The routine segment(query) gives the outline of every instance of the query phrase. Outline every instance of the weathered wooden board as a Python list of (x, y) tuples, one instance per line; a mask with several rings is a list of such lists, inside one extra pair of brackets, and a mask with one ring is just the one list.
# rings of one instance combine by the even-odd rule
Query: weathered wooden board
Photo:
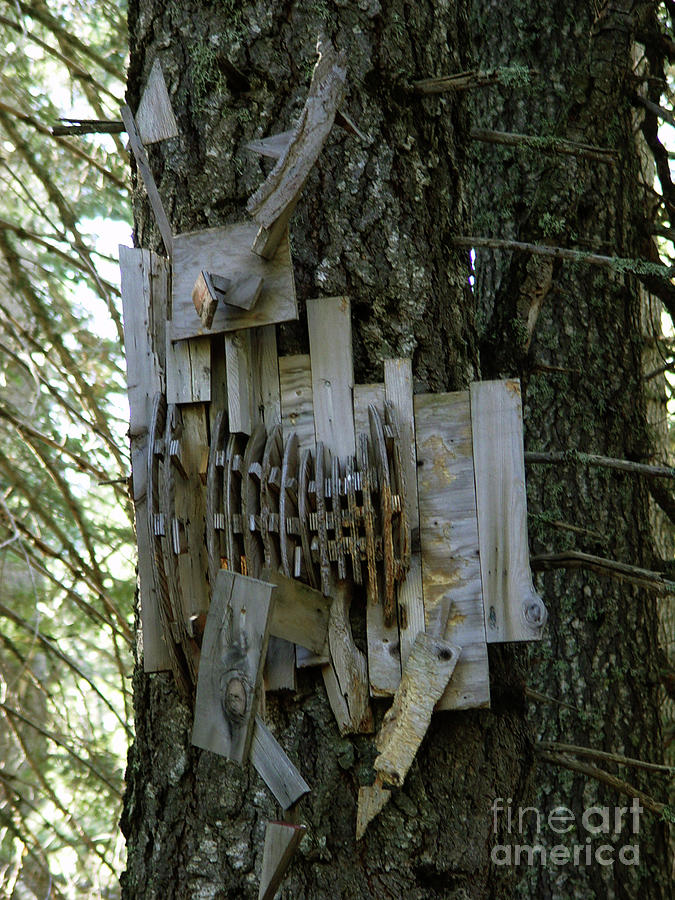
[(136, 115), (136, 124), (142, 143), (146, 145), (167, 139), (178, 135), (178, 126), (171, 105), (160, 62), (157, 57), (153, 63)]
[(248, 758), (262, 684), (263, 659), (267, 648), (272, 586), (260, 581), (226, 570), (220, 570), (207, 617), (201, 654), (192, 740), (193, 744), (242, 763)]
[(255, 391), (253, 365), (253, 354), (250, 330), (243, 330), (225, 335), (225, 348), (227, 379), (229, 429), (231, 433), (238, 432), (251, 435), (254, 425), (260, 421), (255, 401)]
[(356, 841), (360, 840), (364, 835), (368, 825), (381, 811), (390, 799), (391, 792), (383, 787), (379, 776), (372, 785), (367, 785), (359, 787), (356, 826)]
[(417, 636), (403, 672), (401, 682), (390, 708), (385, 715), (376, 743), (379, 753), (374, 763), (374, 768), (382, 780), (382, 784), (401, 787), (429, 725), (435, 704), (442, 695), (455, 668), (461, 650), (447, 641), (421, 631)]
[(373, 383), (369, 384), (354, 384), (353, 393), (354, 424), (356, 435), (363, 433), (370, 434), (368, 409), (371, 404), (376, 407), (380, 416), (384, 420), (385, 383)]
[(147, 499), (147, 447), (154, 395), (164, 388), (165, 343), (164, 328), (169, 287), (170, 271), (168, 261), (150, 251), (119, 246), (119, 250), (130, 422), (133, 490), (138, 548), (138, 570), (141, 604), (144, 671), (151, 672), (171, 669), (168, 651), (162, 632), (151, 562), (152, 547), (148, 528)]
[(480, 551), (487, 642), (540, 640), (547, 617), (545, 606), (533, 586), (529, 560), (521, 394), (519, 381), (474, 382), (470, 388), (473, 443)]
[(310, 348), (314, 415), (316, 440), (321, 441), (330, 449), (331, 454), (336, 455), (343, 461), (346, 456), (355, 456), (355, 436), (352, 392), (354, 384), (353, 374), (350, 302), (345, 296), (307, 300), (307, 314)]
[(262, 579), (275, 586), (273, 611), (270, 626), (270, 634), (300, 645), (319, 655), (325, 652), (328, 636), (328, 626), (330, 611), (330, 601), (322, 593), (295, 579), (269, 569), (263, 569)]
[(281, 418), (284, 441), (294, 432), (298, 435), (299, 451), (308, 449), (313, 452), (315, 448), (315, 438), (311, 364), (309, 355), (293, 355), (279, 358), (278, 364), (281, 398)]
[[(267, 261), (250, 251), (256, 232), (255, 224), (247, 222), (178, 235), (174, 237), (173, 311), (170, 329), (171, 339), (175, 340), (272, 324), (297, 318), (297, 306), (293, 273), (287, 233), (279, 246), (272, 260)], [(214, 274), (236, 281), (245, 275), (249, 277), (257, 276), (263, 279), (263, 287), (259, 298), (251, 310), (246, 310), (224, 304), (218, 304), (210, 330), (205, 330), (192, 301), (192, 289), (202, 268)]]
[(405, 482), (405, 499), (413, 546), (409, 570), (405, 579), (398, 587), (398, 609), (401, 663), (404, 667), (418, 633), (425, 630), (421, 556), (419, 549), (419, 515), (417, 481), (417, 460), (415, 438), (412, 370), (411, 359), (390, 359), (384, 361), (385, 393), (386, 400), (391, 404), (397, 419), (402, 463)]
[(295, 852), (306, 831), (306, 826), (283, 822), (268, 822), (266, 829), (263, 856), (259, 893), (258, 900), (273, 900), (289, 866)]
[(251, 751), (251, 761), (259, 774), (284, 810), (288, 809), (301, 797), (311, 790), (298, 771), (259, 716), (256, 716)]
[[(386, 625), (381, 597), (383, 596), (381, 580), (378, 572), (375, 583), (380, 587), (374, 595), (369, 586), (366, 606), (368, 662), (368, 673), (371, 697), (392, 696), (396, 690), (401, 678), (400, 640), (398, 623), (395, 619), (391, 624)], [(370, 385), (356, 385), (354, 389), (354, 417), (359, 435), (370, 434), (369, 406), (373, 404), (384, 421), (384, 403), (385, 387), (383, 383)], [(376, 468), (373, 460), (369, 467), (374, 476)], [(362, 483), (367, 483), (362, 473)]]
[(276, 326), (273, 324), (255, 329), (253, 333), (255, 337), (253, 344), (253, 360), (254, 374), (253, 381), (255, 388), (254, 398), (268, 433), (277, 425), (281, 423), (281, 409), (280, 386), (276, 332)]
[(122, 105), (121, 110), (121, 115), (137, 165), (147, 192), (150, 203), (152, 209), (169, 258), (172, 258), (174, 242), (171, 226), (165, 211), (151, 170), (146, 152), (136, 127), (135, 119), (128, 105)]
[(249, 200), (247, 210), (256, 220), (261, 227), (254, 244), (256, 252), (267, 259), (273, 255), (281, 233), (286, 228), (305, 181), (320, 152), (333, 124), (337, 108), (344, 94), (346, 81), (346, 56), (336, 53), (329, 41), (323, 41), (319, 48), (319, 59), (315, 67), (307, 99), (283, 153), (265, 181)]
[(253, 140), (246, 144), (245, 148), (266, 157), (274, 159), (279, 159), (286, 150), (292, 135), (294, 131), (290, 130), (264, 138)]
[(445, 638), (463, 649), (453, 676), (438, 705), (438, 709), (462, 709), (489, 705), (489, 674), (483, 610), (475, 495), (469, 397), (468, 391), (448, 394), (422, 394), (414, 396), (422, 568), (426, 629), (431, 635)]
[(210, 340), (201, 338), (175, 342), (170, 339), (171, 324), (169, 320), (167, 327), (166, 362), (167, 367), (166, 376), (167, 385), (166, 390), (168, 403), (205, 403), (211, 399), (211, 378), (210, 367), (211, 361)]

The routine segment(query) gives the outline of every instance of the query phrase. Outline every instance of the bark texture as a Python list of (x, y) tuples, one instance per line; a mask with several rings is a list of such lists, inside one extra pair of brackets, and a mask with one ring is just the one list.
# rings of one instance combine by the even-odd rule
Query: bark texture
[[(650, 170), (637, 144), (633, 70), (642, 54), (633, 42), (657, 4), (620, 1), (612, 4), (513, 2), (505, 4), (476, 0), (472, 9), (472, 29), (481, 67), (514, 66), (538, 70), (529, 82), (506, 85), (474, 99), (474, 126), (592, 143), (618, 150), (618, 165), (545, 155), (535, 146), (513, 149), (480, 146), (476, 149), (474, 233), (538, 243), (548, 243), (627, 258), (654, 258), (649, 243)], [(655, 391), (654, 382), (644, 383), (645, 360), (653, 353), (653, 317), (637, 278), (627, 273), (530, 256), (480, 251), (476, 266), (483, 375), (520, 375), (524, 386), (526, 450), (576, 450), (641, 461), (663, 460), (663, 429), (651, 425), (646, 390)], [(548, 640), (531, 648), (529, 686), (569, 704), (539, 703), (530, 708), (536, 736), (663, 762), (663, 742), (659, 720), (659, 673), (664, 658), (658, 643), (658, 603), (651, 593), (586, 572), (561, 570), (538, 578), (538, 586), (549, 608)], [(641, 478), (572, 464), (562, 467), (529, 467), (530, 544), (533, 553), (573, 548), (650, 568), (663, 569), (647, 485)], [(591, 838), (594, 844), (640, 844), (640, 866), (532, 866), (523, 868), (520, 895), (556, 898), (664, 898), (671, 894), (665, 823), (645, 812), (635, 835), (626, 821), (620, 833)], [(627, 805), (627, 799), (570, 771), (542, 763), (537, 768), (537, 805), (544, 814), (563, 804), (579, 817), (585, 808), (599, 805), (613, 807)], [(621, 768), (618, 774), (661, 801), (667, 800), (666, 778)], [(544, 845), (584, 843), (590, 832), (579, 826), (567, 836), (538, 835)], [(531, 346), (527, 347), (527, 315), (541, 305)], [(533, 843), (531, 831), (511, 838), (511, 843)]]
[[(469, 128), (459, 101), (449, 98), (419, 99), (406, 86), (415, 79), (469, 67), (466, 2), (322, 2), (192, 3), (133, 0), (130, 4), (131, 59), (128, 100), (134, 110), (154, 59), (160, 58), (180, 129), (180, 137), (150, 148), (150, 162), (175, 233), (242, 220), (246, 201), (264, 177), (269, 165), (244, 149), (246, 141), (290, 128), (303, 104), (319, 34), (328, 35), (349, 58), (347, 111), (366, 136), (365, 142), (336, 128), (307, 184), (292, 223), (292, 246), (302, 323), (305, 301), (313, 296), (347, 294), (352, 300), (356, 381), (381, 381), (384, 357), (412, 355), (417, 390), (461, 389), (477, 374), (474, 304), (468, 285), (465, 255), (449, 250), (451, 236), (467, 228), (466, 161)], [(340, 738), (318, 673), (301, 674), (298, 695), (267, 698), (269, 726), (313, 789), (297, 813), (308, 829), (279, 896), (290, 898), (475, 898), (512, 896), (512, 871), (489, 867), (492, 832), (491, 801), (496, 795), (524, 802), (533, 755), (524, 727), (524, 704), (515, 669), (502, 669), (496, 656), (492, 710), (437, 715), (404, 785), (357, 845), (354, 836), (358, 787), (373, 781), (374, 738)], [(138, 668), (135, 678), (136, 741), (130, 753), (123, 827), (130, 847), (122, 894), (127, 898), (215, 900), (256, 897), (266, 819), (279, 817), (270, 794), (251, 767), (242, 768), (190, 746), (191, 712), (181, 703), (168, 675), (145, 676)], [(136, 236), (140, 247), (162, 248), (141, 186), (135, 193)], [(280, 328), (280, 352), (308, 351), (303, 325)]]

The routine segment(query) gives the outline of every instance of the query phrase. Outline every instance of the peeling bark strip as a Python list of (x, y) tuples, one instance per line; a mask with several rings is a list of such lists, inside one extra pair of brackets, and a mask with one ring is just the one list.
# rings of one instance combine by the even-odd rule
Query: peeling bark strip
[(433, 637), (426, 633), (419, 633), (416, 638), (391, 707), (385, 716), (375, 744), (380, 752), (373, 765), (383, 783), (401, 787), (429, 725), (434, 706), (445, 689), (458, 661), (461, 649), (445, 640)]
[(300, 193), (312, 167), (316, 161), (332, 127), (337, 109), (344, 95), (346, 83), (346, 55), (336, 53), (330, 42), (326, 41), (318, 44), (319, 59), (315, 67), (306, 103), (284, 151), (268, 178), (252, 196), (247, 205), (247, 210), (261, 226), (253, 246), (254, 251), (267, 259), (272, 258), (299, 198)]

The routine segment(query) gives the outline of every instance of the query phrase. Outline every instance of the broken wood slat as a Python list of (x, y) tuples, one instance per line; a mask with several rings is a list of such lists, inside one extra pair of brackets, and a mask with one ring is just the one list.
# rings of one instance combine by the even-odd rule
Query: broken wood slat
[(297, 306), (293, 273), (287, 233), (280, 243), (273, 259), (265, 261), (250, 250), (256, 231), (255, 224), (247, 222), (178, 235), (174, 239), (171, 339), (177, 341), (204, 334), (204, 328), (192, 301), (192, 289), (202, 269), (214, 273), (235, 283), (245, 277), (262, 279), (261, 294), (251, 310), (242, 309), (227, 303), (219, 304), (208, 334), (228, 332), (286, 321), (297, 318)]
[(265, 427), (269, 431), (275, 426), (281, 424), (281, 403), (276, 331), (276, 326), (272, 324), (254, 329), (252, 333), (254, 399)]
[(313, 402), (316, 440), (321, 441), (340, 459), (355, 455), (355, 436), (352, 392), (354, 383), (353, 372), (350, 303), (345, 296), (307, 300), (307, 314), (310, 348)]
[(453, 677), (439, 703), (438, 709), (462, 709), (489, 705), (489, 673), (484, 621), (479, 557), (469, 398), (468, 391), (448, 394), (421, 394), (414, 397), (422, 569), (426, 629), (432, 636), (443, 637), (462, 647), (462, 653)]
[(361, 433), (369, 433), (369, 406), (373, 405), (383, 418), (384, 414), (385, 386), (384, 383), (373, 383), (371, 384), (356, 384), (353, 388), (353, 397), (354, 419), (355, 431), (357, 435)]
[(294, 131), (290, 130), (263, 138), (253, 140), (244, 145), (246, 149), (272, 159), (279, 159), (286, 150), (292, 135)]
[(254, 427), (259, 421), (259, 414), (255, 402), (255, 391), (253, 375), (253, 356), (251, 331), (243, 330), (225, 336), (229, 427), (231, 432), (239, 432), (250, 435)]
[(148, 526), (147, 497), (148, 457), (147, 449), (154, 397), (163, 390), (163, 376), (166, 351), (164, 329), (170, 277), (168, 262), (150, 251), (119, 246), (119, 251), (129, 407), (133, 492), (136, 533), (138, 545), (138, 566), (143, 644), (143, 665), (146, 672), (168, 670), (171, 666), (168, 648), (163, 636), (151, 560), (153, 538)]
[(281, 417), (284, 440), (288, 439), (293, 432), (298, 436), (299, 451), (310, 450), (315, 451), (315, 436), (310, 355), (294, 355), (279, 358), (278, 366), (281, 400)]
[(385, 715), (376, 743), (379, 753), (374, 763), (374, 768), (381, 778), (383, 784), (401, 787), (430, 723), (435, 703), (442, 695), (458, 661), (460, 649), (447, 641), (421, 631), (417, 636), (402, 675), (401, 683), (395, 695), (392, 705)]
[(224, 291), (224, 301), (227, 305), (248, 311), (252, 310), (260, 297), (263, 287), (263, 277), (256, 275), (245, 275), (234, 281), (228, 282), (228, 286)]
[(171, 322), (167, 321), (166, 367), (166, 386), (167, 402), (180, 404), (205, 403), (211, 399), (211, 353), (209, 340), (200, 338), (186, 341), (174, 342), (170, 339)]
[(242, 561), (245, 557), (244, 540), (240, 524), (239, 530), (235, 529), (235, 520), (242, 521), (242, 510), (241, 506), (243, 455), (245, 448), (245, 441), (244, 436), (236, 433), (229, 435), (226, 451), (223, 488), (225, 512), (225, 539), (227, 567), (236, 572), (243, 572)]
[(310, 788), (271, 733), (260, 717), (256, 715), (251, 750), (251, 761), (255, 768), (282, 808), (286, 811), (303, 796), (309, 792)]
[(288, 223), (310, 171), (317, 159), (334, 122), (335, 114), (344, 94), (346, 82), (346, 57), (342, 54), (337, 54), (328, 40), (319, 45), (319, 59), (314, 69), (307, 99), (284, 152), (265, 181), (248, 201), (247, 210), (261, 227), (253, 245), (255, 252), (268, 259), (273, 256), (280, 237)]
[(254, 429), (252, 434), (248, 439), (243, 459), (243, 469), (241, 477), (241, 503), (242, 525), (247, 574), (258, 578), (262, 570), (264, 561), (264, 548), (262, 544), (262, 536), (255, 526), (255, 521), (260, 513), (260, 481), (255, 472), (260, 470), (266, 439), (266, 434), (263, 424), (258, 424)]
[(283, 822), (268, 822), (266, 827), (262, 867), (258, 900), (273, 900), (294, 855), (306, 831), (306, 826)]
[[(343, 582), (336, 582), (332, 588), (333, 601), (330, 608), (329, 627), (329, 645), (332, 669), (336, 677), (340, 692), (346, 702), (349, 719), (347, 728), (340, 727), (341, 732), (371, 733), (374, 729), (374, 721), (369, 699), (369, 687), (366, 657), (357, 647), (353, 638), (349, 618), (349, 608), (351, 603), (350, 586)], [(322, 672), (331, 667), (324, 666)]]
[(272, 692), (282, 690), (296, 691), (295, 648), (293, 644), (282, 638), (275, 636), (270, 636), (267, 653), (266, 665), (264, 674), (265, 678), (264, 682), (266, 691)]
[(225, 570), (220, 570), (206, 621), (200, 663), (192, 743), (241, 763), (248, 758), (262, 683), (263, 662), (267, 647), (273, 588), (270, 584)]
[[(279, 530), (281, 554), (281, 563), (285, 575), (290, 578), (294, 572), (294, 554), (298, 543), (288, 532), (288, 518), (298, 516), (297, 497), (298, 443), (297, 434), (292, 434), (286, 442), (284, 450), (281, 475), (281, 489), (279, 502), (280, 525)], [(295, 500), (292, 493), (293, 483), (295, 483)]]
[(356, 824), (356, 841), (360, 840), (364, 835), (368, 825), (382, 810), (389, 800), (392, 792), (383, 787), (379, 775), (372, 785), (361, 786), (359, 789)]
[(148, 198), (168, 256), (172, 258), (173, 254), (174, 240), (171, 227), (165, 211), (153, 176), (150, 167), (147, 155), (136, 127), (134, 117), (129, 107), (125, 104), (121, 108), (121, 117), (128, 135), (130, 145), (147, 192)]
[(298, 513), (300, 528), (300, 534), (303, 558), (304, 572), (307, 576), (312, 587), (316, 589), (320, 587), (320, 578), (316, 571), (311, 546), (310, 530), (308, 524), (312, 506), (309, 494), (309, 484), (313, 476), (313, 463), (310, 449), (304, 449), (300, 461), (298, 480)]
[(210, 329), (219, 302), (224, 299), (224, 291), (216, 289), (211, 276), (206, 270), (201, 270), (193, 287), (191, 295), (194, 307), (205, 329)]
[(160, 62), (156, 57), (153, 64), (137, 110), (135, 119), (140, 139), (144, 145), (150, 144), (168, 139), (178, 135), (178, 126), (171, 105)]
[(408, 511), (412, 543), (409, 571), (404, 581), (398, 585), (398, 607), (401, 665), (405, 664), (417, 634), (425, 629), (421, 558), (419, 550), (419, 517), (417, 479), (417, 460), (415, 442), (412, 372), (411, 359), (389, 359), (384, 361), (384, 389), (387, 402), (391, 403), (398, 420), (401, 457), (405, 482), (406, 504)]
[(519, 381), (491, 381), (474, 383), (470, 387), (473, 443), (482, 583), (484, 598), (485, 629), (488, 642), (540, 640), (547, 617), (545, 606), (533, 586), (529, 559), (521, 397)]
[(323, 596), (322, 593), (295, 579), (266, 568), (262, 574), (262, 579), (275, 586), (274, 605), (270, 626), (270, 633), (302, 646), (317, 654), (323, 654), (326, 649), (331, 601)]
[(216, 419), (212, 434), (207, 473), (206, 498), (206, 536), (209, 582), (212, 590), (215, 585), (217, 576), (222, 564), (222, 560), (227, 557), (225, 534), (224, 473), (226, 454), (226, 444), (228, 436), (226, 411), (221, 410)]

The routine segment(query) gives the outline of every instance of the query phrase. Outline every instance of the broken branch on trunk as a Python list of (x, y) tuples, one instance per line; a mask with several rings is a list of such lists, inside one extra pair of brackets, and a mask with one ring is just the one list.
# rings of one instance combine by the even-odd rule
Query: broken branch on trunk
[(480, 129), (472, 129), (470, 135), (472, 139), (482, 142), (510, 146), (523, 146), (546, 153), (550, 153), (577, 156), (613, 165), (618, 161), (618, 154), (615, 150), (567, 140), (551, 136), (540, 136)]
[(591, 570), (610, 577), (665, 594), (675, 593), (675, 583), (665, 578), (663, 573), (645, 569), (613, 560), (594, 556), (580, 551), (572, 550), (568, 550), (558, 553), (549, 553), (533, 556), (530, 560), (532, 571), (548, 571), (560, 568), (582, 568)]
[(539, 741), (537, 745), (541, 750), (567, 754), (612, 762), (626, 766), (670, 774), (675, 772), (675, 768), (670, 766), (658, 764), (592, 748), (549, 741)]
[(659, 466), (640, 463), (627, 460), (573, 451), (559, 452), (549, 452), (527, 451), (524, 455), (526, 464), (554, 464), (575, 463), (606, 468), (610, 468), (634, 474), (650, 477), (656, 477), (675, 478), (675, 468), (667, 466)]
[(101, 133), (108, 134), (116, 134), (125, 132), (125, 128), (124, 123), (120, 120), (84, 119), (70, 119), (64, 118), (59, 120), (64, 124), (52, 126), (51, 133), (53, 136), (57, 136), (91, 134)]
[(430, 78), (414, 81), (412, 87), (418, 94), (433, 94), (445, 92), (457, 92), (501, 83), (506, 86), (521, 86), (528, 84), (532, 75), (537, 74), (536, 70), (530, 69), (520, 66), (498, 68), (487, 72), (471, 70), (451, 75)]

